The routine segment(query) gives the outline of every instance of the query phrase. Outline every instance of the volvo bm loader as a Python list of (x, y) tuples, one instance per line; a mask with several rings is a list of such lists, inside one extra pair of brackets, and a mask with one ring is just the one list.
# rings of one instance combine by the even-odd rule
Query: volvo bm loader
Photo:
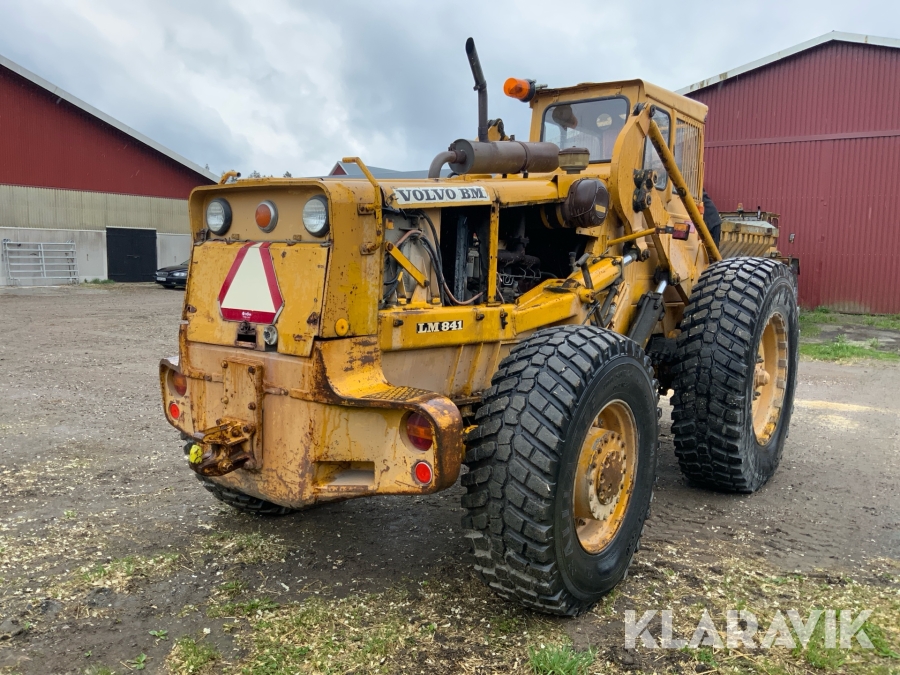
[(798, 316), (794, 273), (777, 258), (739, 256), (723, 260), (698, 210), (703, 184), (704, 105), (641, 80), (553, 88), (510, 78), (503, 89), (532, 107), (529, 141), (507, 136), (501, 121), (488, 119), (487, 87), (472, 39), (465, 45), (479, 98), (477, 140), (459, 139), (435, 157), (426, 179), (376, 179), (359, 158), (350, 158), (364, 177), (244, 179), (230, 171), (219, 185), (194, 189), (189, 204), (193, 245), (176, 357), (161, 361), (160, 380), (165, 415), (186, 441), (187, 464), (213, 496), (239, 509), (272, 515), (336, 500), (387, 494), (422, 495), (452, 487), (462, 474), (464, 520), (479, 575), (500, 595), (546, 613), (576, 616), (622, 581), (639, 541), (649, 509), (657, 468), (660, 393), (672, 393), (675, 455), (687, 480), (703, 488), (733, 492), (757, 491), (775, 472), (787, 437), (797, 374)]

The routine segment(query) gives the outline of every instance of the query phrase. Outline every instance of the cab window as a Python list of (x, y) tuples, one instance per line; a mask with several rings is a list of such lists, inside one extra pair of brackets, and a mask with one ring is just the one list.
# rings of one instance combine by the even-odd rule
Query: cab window
[(625, 97), (613, 97), (555, 104), (548, 107), (544, 112), (542, 125), (541, 140), (555, 144), (561, 149), (573, 147), (582, 147), (589, 149), (591, 162), (607, 162), (611, 160), (614, 143), (619, 133), (624, 126), (628, 116), (629, 102)]
[[(643, 168), (656, 170), (658, 176), (658, 180), (655, 187), (661, 190), (666, 187), (668, 176), (660, 158), (649, 137), (645, 138)], [(656, 108), (652, 116), (653, 121), (657, 124), (667, 145), (670, 145), (671, 133), (671, 120), (669, 115), (666, 111)]]

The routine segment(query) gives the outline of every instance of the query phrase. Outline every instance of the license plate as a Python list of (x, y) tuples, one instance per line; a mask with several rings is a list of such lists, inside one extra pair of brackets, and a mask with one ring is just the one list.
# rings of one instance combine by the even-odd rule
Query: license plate
[(164, 276), (158, 276), (156, 277), (157, 281), (166, 281), (166, 277)]

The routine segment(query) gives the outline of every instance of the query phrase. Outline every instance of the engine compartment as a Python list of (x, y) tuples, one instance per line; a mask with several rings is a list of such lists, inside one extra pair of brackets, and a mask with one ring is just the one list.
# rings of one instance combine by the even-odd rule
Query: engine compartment
[[(490, 222), (490, 206), (447, 207), (440, 210), (437, 226), (434, 222), (437, 211), (397, 210), (386, 215), (385, 238), (423, 274), (426, 280), (425, 296), (431, 303), (446, 306), (483, 304), (489, 301), (511, 303), (546, 279), (568, 277), (576, 261), (584, 251), (588, 238), (576, 233), (576, 229), (563, 227), (553, 214), (554, 204), (501, 208), (499, 216), (496, 298), (487, 299)], [(412, 302), (418, 283), (393, 256), (385, 255), (381, 309)]]

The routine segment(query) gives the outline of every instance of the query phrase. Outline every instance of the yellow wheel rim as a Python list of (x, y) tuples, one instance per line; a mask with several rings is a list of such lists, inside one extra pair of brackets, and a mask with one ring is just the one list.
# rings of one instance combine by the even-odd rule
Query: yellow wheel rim
[(598, 553), (607, 546), (621, 527), (634, 486), (638, 437), (636, 424), (630, 408), (621, 400), (608, 403), (595, 418), (580, 449), (575, 476), (573, 496), (573, 511), (577, 536), (583, 549), (590, 554)]
[(770, 316), (759, 342), (754, 373), (752, 410), (753, 426), (757, 441), (761, 445), (766, 445), (772, 437), (781, 415), (786, 389), (788, 362), (788, 338), (785, 318), (780, 314), (775, 313)]

